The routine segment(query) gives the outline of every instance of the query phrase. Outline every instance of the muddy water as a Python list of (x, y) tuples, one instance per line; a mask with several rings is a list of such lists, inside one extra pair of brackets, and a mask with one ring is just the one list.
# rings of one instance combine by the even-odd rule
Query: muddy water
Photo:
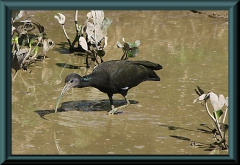
[[(91, 72), (93, 66), (89, 69), (85, 69), (85, 58), (68, 53), (68, 45), (58, 21), (53, 16), (60, 12), (66, 16), (65, 28), (71, 40), (75, 37), (74, 16), (74, 11), (27, 11), (30, 14), (34, 14), (33, 21), (37, 21), (44, 26), (47, 37), (52, 39), (56, 44), (54, 48), (47, 53), (48, 58), (31, 66), (27, 72), (20, 71), (12, 84), (12, 154), (157, 154), (161, 155), (170, 154), (229, 154), (225, 151), (215, 150), (209, 147), (214, 140), (208, 128), (213, 128), (212, 123), (203, 106), (198, 103), (193, 104), (193, 100), (197, 97), (193, 89), (198, 85), (206, 91), (210, 91), (228, 96), (228, 25), (224, 19), (212, 18), (206, 16), (213, 11), (203, 14), (193, 13), (189, 11), (105, 11), (105, 17), (110, 18), (113, 22), (108, 29), (108, 44), (104, 60), (121, 59), (122, 52), (116, 45), (117, 40), (122, 42), (123, 36), (127, 42), (141, 41), (139, 55), (133, 60), (149, 60), (161, 64), (163, 69), (155, 72), (161, 77), (161, 82), (145, 82), (130, 90), (128, 96), (132, 104), (126, 108), (122, 109), (123, 113), (108, 117), (109, 104), (107, 95), (93, 88), (71, 89), (62, 97), (60, 110), (55, 115), (54, 108), (58, 97), (64, 85), (64, 77), (73, 72), (83, 75)], [(124, 104), (122, 96), (114, 95), (114, 104), (118, 106)], [(80, 24), (84, 22), (87, 11), (79, 11), (78, 20)], [(70, 67), (62, 68), (59, 64), (68, 63)], [(224, 14), (228, 11), (214, 11), (218, 14)], [(191, 146), (190, 142), (196, 142), (198, 146)]]

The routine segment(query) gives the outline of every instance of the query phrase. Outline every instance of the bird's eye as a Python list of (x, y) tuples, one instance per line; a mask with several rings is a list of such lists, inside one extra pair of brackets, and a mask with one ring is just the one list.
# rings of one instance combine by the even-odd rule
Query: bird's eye
[(71, 80), (70, 83), (73, 83), (74, 80)]

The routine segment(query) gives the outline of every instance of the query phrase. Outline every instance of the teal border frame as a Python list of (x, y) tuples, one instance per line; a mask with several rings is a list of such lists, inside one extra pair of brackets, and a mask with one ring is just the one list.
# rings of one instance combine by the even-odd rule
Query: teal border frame
[[(121, 161), (159, 161), (164, 162), (173, 161), (177, 163), (181, 161), (194, 162), (200, 162), (202, 161), (222, 164), (227, 162), (232, 163), (238, 163), (238, 130), (237, 115), (238, 117), (237, 106), (237, 87), (238, 83), (237, 78), (237, 39), (238, 33), (237, 29), (238, 19), (237, 17), (238, 5), (239, 0), (195, 0), (197, 1), (189, 0), (120, 0), (105, 1), (91, 0), (86, 1), (74, 0), (59, 1), (49, 0), (0, 0), (0, 164), (13, 162), (18, 163), (22, 161), (29, 162), (38, 162), (43, 161), (63, 163), (65, 160), (70, 162), (71, 161)], [(229, 103), (230, 107), (229, 116), (229, 155), (225, 156), (210, 155), (198, 156), (188, 156), (168, 155), (164, 156), (160, 155), (135, 155), (131, 156), (123, 155), (119, 155), (109, 156), (105, 155), (73, 156), (69, 155), (65, 156), (49, 155), (43, 156), (27, 155), (19, 156), (11, 155), (11, 73), (11, 68), (10, 47), (11, 43), (10, 34), (11, 27), (10, 22), (11, 14), (11, 10), (61, 10), (65, 9), (70, 10), (89, 10), (93, 9), (114, 10), (176, 10), (229, 10), (229, 16), (229, 78)]]

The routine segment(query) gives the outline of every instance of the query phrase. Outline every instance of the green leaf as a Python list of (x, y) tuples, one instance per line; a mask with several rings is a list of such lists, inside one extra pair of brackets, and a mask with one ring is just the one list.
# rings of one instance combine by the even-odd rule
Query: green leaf
[(18, 36), (15, 36), (13, 39), (13, 41), (17, 43), (18, 45)]
[(38, 46), (36, 46), (34, 50), (34, 55), (36, 55), (38, 51)]
[(102, 29), (104, 29), (104, 30), (108, 28), (113, 21), (112, 20), (108, 18), (104, 18), (102, 24)]
[(134, 43), (126, 42), (129, 46), (130, 48), (139, 47), (140, 45), (140, 41), (138, 40), (137, 39)]
[(32, 57), (36, 57), (37, 55), (38, 50), (38, 46), (37, 45), (34, 49), (34, 53)]
[(126, 42), (129, 46), (131, 48), (135, 47), (135, 44), (134, 43)]
[(135, 47), (131, 49), (128, 53), (128, 57), (133, 57), (137, 56), (139, 52), (139, 48)]
[(31, 48), (32, 44), (33, 43), (35, 39), (33, 38), (32, 38), (29, 43), (29, 48)]
[(80, 33), (81, 34), (82, 29), (82, 25), (80, 25), (76, 28), (78, 28), (78, 30)]
[(223, 111), (222, 110), (218, 110), (216, 111), (217, 119), (223, 114)]
[(141, 43), (139, 42), (141, 41), (137, 40), (135, 42), (135, 47), (139, 47)]

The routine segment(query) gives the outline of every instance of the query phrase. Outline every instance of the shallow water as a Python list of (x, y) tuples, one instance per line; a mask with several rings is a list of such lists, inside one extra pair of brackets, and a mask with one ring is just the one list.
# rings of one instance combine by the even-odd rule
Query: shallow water
[[(71, 89), (62, 97), (59, 112), (55, 114), (54, 110), (57, 99), (64, 85), (64, 80), (67, 75), (73, 72), (83, 75), (91, 73), (93, 66), (86, 70), (85, 57), (68, 54), (68, 46), (67, 41), (58, 22), (53, 16), (60, 12), (66, 16), (65, 28), (72, 42), (75, 35), (74, 18), (74, 11), (27, 11), (27, 13), (36, 15), (31, 19), (44, 26), (47, 37), (52, 39), (56, 44), (54, 48), (46, 53), (48, 57), (42, 62), (38, 62), (30, 67), (26, 73), (20, 70), (12, 84), (12, 154), (125, 154), (155, 154), (164, 155), (175, 154), (179, 155), (186, 154), (228, 154), (228, 152), (210, 148), (210, 144), (215, 142), (209, 128), (213, 128), (212, 122), (204, 108), (200, 103), (192, 103), (197, 96), (193, 89), (198, 85), (207, 92), (211, 91), (228, 97), (228, 26), (226, 20), (206, 16), (213, 11), (202, 14), (187, 11), (104, 11), (106, 17), (114, 20), (108, 29), (108, 45), (105, 49), (106, 53), (103, 59), (106, 61), (121, 58), (122, 50), (117, 47), (116, 43), (124, 37), (127, 42), (141, 41), (139, 55), (132, 60), (148, 60), (161, 64), (163, 69), (155, 72), (161, 77), (161, 82), (145, 82), (130, 90), (128, 94), (131, 105), (121, 110), (123, 112), (113, 116), (108, 116), (109, 102), (107, 95), (94, 88)], [(79, 11), (78, 18), (79, 24), (84, 23), (88, 11)], [(113, 99), (116, 106), (123, 105), (124, 101), (121, 95), (114, 95)], [(71, 67), (64, 68), (59, 66), (65, 62)], [(190, 142), (197, 142), (197, 146), (191, 146)], [(224, 14), (228, 11), (214, 11), (218, 13)]]

